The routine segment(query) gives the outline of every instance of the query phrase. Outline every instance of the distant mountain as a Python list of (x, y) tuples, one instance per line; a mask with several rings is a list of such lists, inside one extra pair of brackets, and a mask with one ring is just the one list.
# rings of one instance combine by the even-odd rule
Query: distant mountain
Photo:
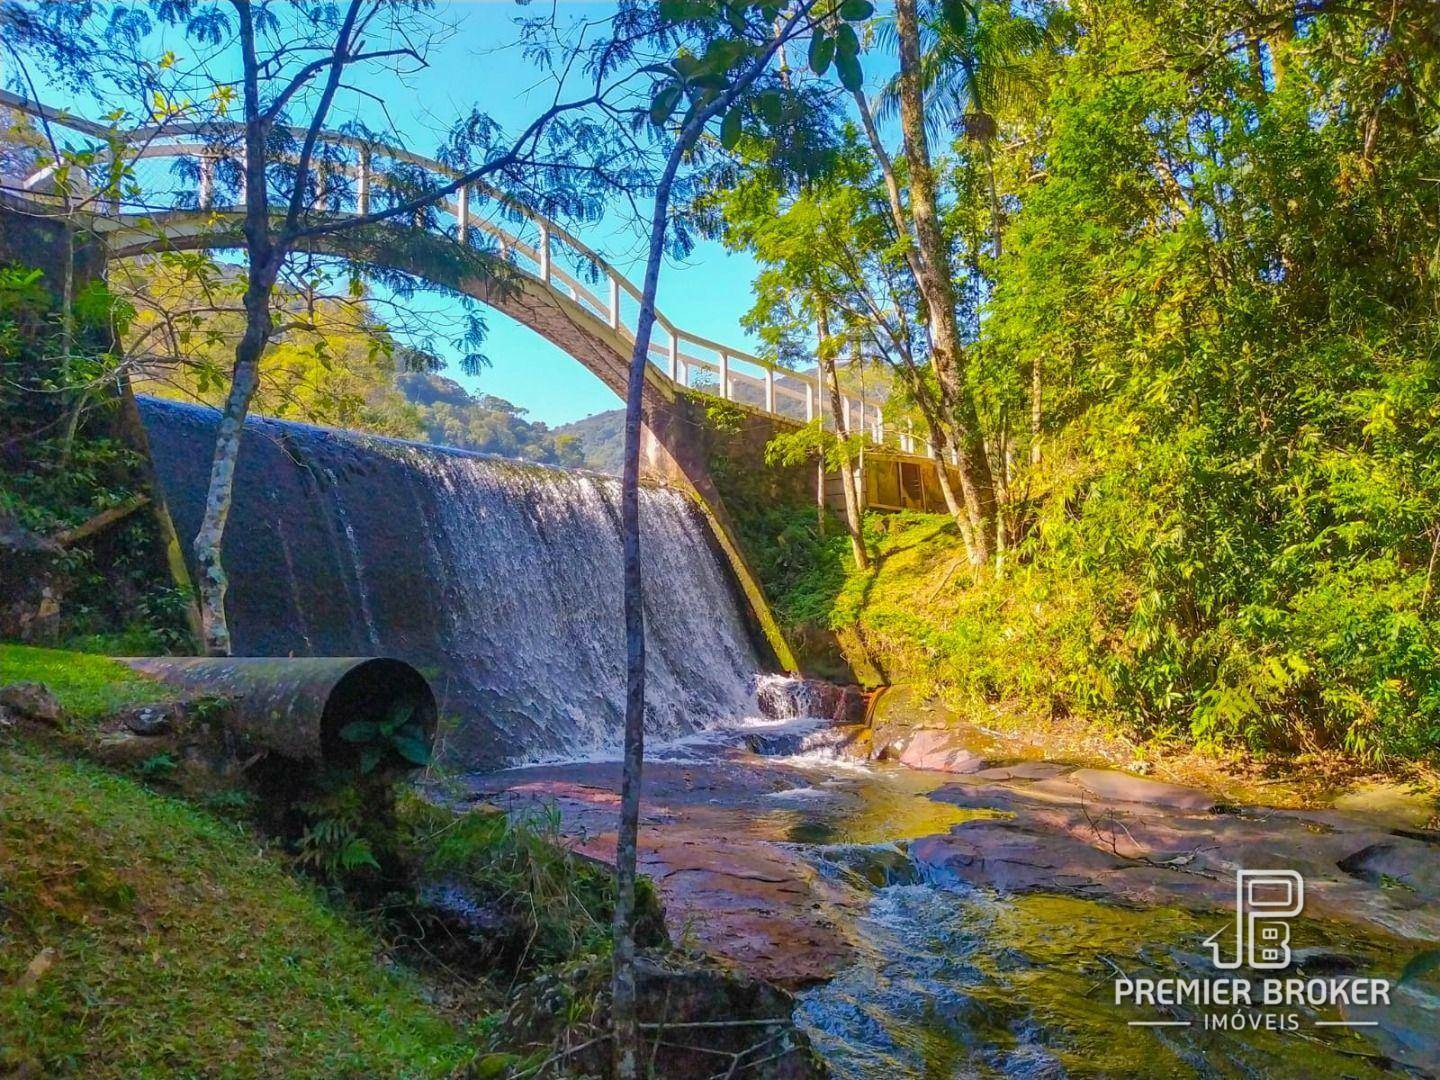
[(624, 443), (624, 408), (619, 408), (595, 414), (553, 429), (553, 434), (558, 437), (570, 436), (578, 439), (586, 467), (595, 471), (619, 475), (621, 471)]
[(589, 464), (579, 439), (558, 429), (553, 431), (544, 422), (531, 422), (524, 419), (525, 410), (504, 399), (491, 395), (473, 395), (456, 381), (436, 374), (418, 371), (406, 371), (395, 376), (395, 384), (416, 411), (426, 439), (433, 443), (547, 464), (577, 467)]

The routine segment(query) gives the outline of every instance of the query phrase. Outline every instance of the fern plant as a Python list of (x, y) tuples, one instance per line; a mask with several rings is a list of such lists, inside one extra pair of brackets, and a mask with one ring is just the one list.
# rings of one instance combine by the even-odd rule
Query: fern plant
[(352, 784), (345, 784), (299, 807), (309, 821), (297, 844), (297, 861), (332, 882), (342, 882), (358, 871), (381, 869), (373, 845), (364, 832), (366, 824), (366, 800), (360, 788)]

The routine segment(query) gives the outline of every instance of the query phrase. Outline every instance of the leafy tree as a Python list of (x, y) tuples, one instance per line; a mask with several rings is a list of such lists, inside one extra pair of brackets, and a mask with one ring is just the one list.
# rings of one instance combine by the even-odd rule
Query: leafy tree
[(945, 407), (954, 424), (957, 463), (970, 527), (971, 562), (981, 566), (990, 560), (997, 520), (994, 484), (974, 399), (960, 369), (963, 353), (950, 252), (940, 222), (938, 197), (925, 120), (918, 18), (915, 0), (896, 0), (896, 26), (900, 62), (899, 83), (900, 117), (909, 172), (910, 206), (918, 246), (919, 282), (929, 317), (933, 361)]
[(1154, 5), (1108, 0), (1080, 7), (1081, 30), (1051, 79), (1039, 144), (1024, 151), (1034, 182), (1020, 189), (980, 340), (1014, 367), (1050, 358), (1054, 457), (1039, 476), (1038, 525), (1022, 552), (1046, 582), (1084, 581), (1090, 620), (1085, 665), (1059, 673), (1065, 701), (1122, 716), (1146, 731), (1183, 732), (1203, 744), (1240, 740), (1266, 747), (1342, 746), (1354, 754), (1429, 753), (1439, 728), (1434, 599), (1439, 510), (1434, 438), (1437, 268), (1432, 247), (1440, 212), (1434, 176), (1439, 42), (1428, 5)]
[[(655, 296), (671, 223), (671, 202), (682, 167), (691, 160), (708, 125), (717, 121), (720, 147), (735, 150), (750, 131), (773, 134), (778, 128), (786, 137), (774, 159), (776, 167), (810, 168), (811, 139), (791, 137), (815, 118), (795, 106), (784, 70), (775, 68), (778, 53), (790, 42), (810, 37), (812, 66), (822, 70), (834, 57), (848, 81), (858, 75), (858, 40), (851, 22), (867, 19), (874, 9), (864, 0), (845, 0), (834, 13), (816, 0), (785, 4), (764, 0), (667, 0), (655, 14), (663, 23), (657, 29), (677, 43), (672, 59), (656, 67), (648, 119), (669, 146), (653, 190), (642, 298), (628, 376), (622, 493), (627, 689), (621, 813), (618, 833), (613, 1000), (616, 1074), (624, 1079), (638, 1075), (638, 1023), (635, 1010), (634, 953), (634, 899), (636, 853), (643, 758), (644, 680), (645, 661), (638, 490), (642, 392), (655, 318)], [(638, 7), (626, 9), (631, 17), (644, 18), (647, 13)]]
[[(282, 283), (271, 293), (275, 330), (260, 361), (251, 408), (266, 415), (413, 439), (425, 434), (421, 416), (395, 385), (397, 366), (436, 367), (434, 357), (395, 346), (391, 329), (377, 319), (370, 296), (318, 290), (312, 280), (299, 289)], [(244, 334), (244, 276), (237, 266), (218, 263), (207, 253), (181, 252), (112, 264), (109, 279), (137, 313), (124, 338), (126, 361), (123, 367), (140, 391), (218, 406), (228, 398), (235, 343)]]

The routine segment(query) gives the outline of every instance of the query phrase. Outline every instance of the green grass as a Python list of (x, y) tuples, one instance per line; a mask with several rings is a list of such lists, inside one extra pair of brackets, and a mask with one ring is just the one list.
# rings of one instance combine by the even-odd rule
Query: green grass
[(48, 687), (71, 716), (82, 721), (92, 720), (125, 707), (158, 701), (176, 695), (174, 690), (107, 657), (92, 654), (11, 644), (0, 644), (0, 685), (25, 682), (38, 682)]
[[(87, 1078), (185, 1076), (445, 1076), (468, 1057), (467, 1044), (448, 1020), (424, 1001), (417, 983), (379, 958), (377, 940), (333, 910), (245, 829), (88, 764), (12, 739), (0, 742), (0, 1072)], [(90, 664), (72, 665), (66, 661), (62, 683), (78, 707), (99, 707), (103, 694)], [(27, 966), (46, 949), (54, 949), (54, 965), (28, 990), (22, 984)], [(33, 662), (46, 650), (23, 650)], [(32, 662), (29, 678), (44, 667)]]

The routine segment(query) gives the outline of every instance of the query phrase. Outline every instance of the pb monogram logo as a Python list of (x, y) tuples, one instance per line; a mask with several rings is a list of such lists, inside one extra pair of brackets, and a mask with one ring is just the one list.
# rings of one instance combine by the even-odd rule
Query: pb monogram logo
[(1304, 904), (1304, 883), (1300, 873), (1290, 870), (1240, 870), (1237, 875), (1237, 888), (1233, 955), (1226, 959), (1224, 937), (1230, 928), (1219, 930), (1204, 943), (1211, 947), (1215, 968), (1230, 971), (1245, 966), (1255, 970), (1279, 970), (1288, 967), (1291, 961), (1289, 920), (1302, 912)]

